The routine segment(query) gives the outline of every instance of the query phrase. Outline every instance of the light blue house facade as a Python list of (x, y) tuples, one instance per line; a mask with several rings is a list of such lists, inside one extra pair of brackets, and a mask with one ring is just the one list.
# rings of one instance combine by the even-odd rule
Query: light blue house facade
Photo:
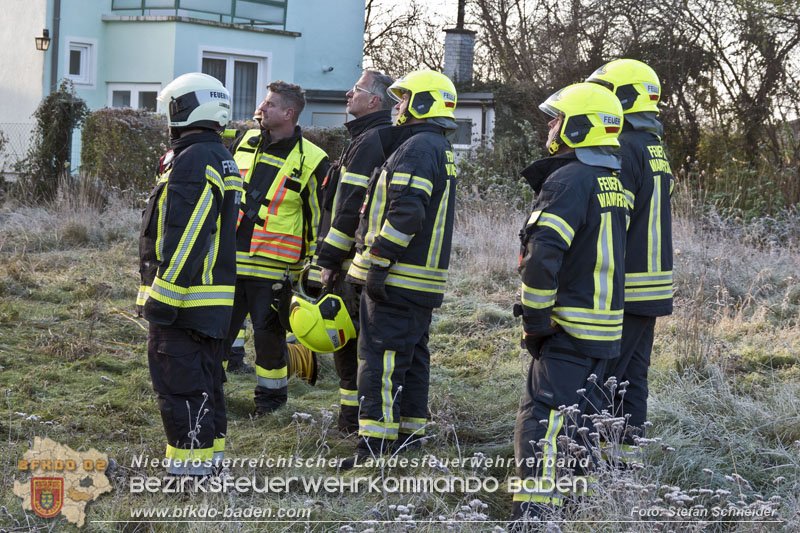
[[(360, 75), (363, 43), (364, 0), (104, 0), (88, 2), (81, 0), (47, 0), (48, 20), (57, 33), (45, 62), (44, 91), (51, 87), (54, 73), (56, 79), (71, 78), (79, 94), (91, 108), (124, 106), (154, 109), (156, 92), (175, 77), (186, 72), (201, 71), (218, 77), (232, 93), (234, 119), (243, 120), (250, 118), (256, 106), (264, 97), (266, 84), (279, 79), (299, 84), (309, 90), (347, 90)], [(317, 111), (313, 100), (301, 120), (305, 124), (313, 124), (315, 112), (329, 113), (327, 104)], [(344, 109), (340, 109), (341, 122), (345, 120)]]

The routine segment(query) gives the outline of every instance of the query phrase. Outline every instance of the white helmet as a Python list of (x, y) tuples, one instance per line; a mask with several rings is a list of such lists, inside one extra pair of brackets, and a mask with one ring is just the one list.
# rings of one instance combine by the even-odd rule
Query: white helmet
[(209, 75), (196, 72), (181, 75), (170, 83), (160, 92), (158, 99), (167, 109), (168, 123), (170, 127), (180, 128), (189, 127), (198, 127), (216, 130), (222, 130), (228, 122), (230, 117), (230, 97), (228, 91), (219, 80)]

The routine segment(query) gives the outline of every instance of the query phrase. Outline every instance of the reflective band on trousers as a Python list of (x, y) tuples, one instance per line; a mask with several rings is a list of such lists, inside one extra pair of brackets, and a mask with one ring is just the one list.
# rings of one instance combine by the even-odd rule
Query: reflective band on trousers
[(276, 369), (269, 370), (256, 365), (257, 383), (259, 386), (271, 389), (282, 389), (288, 385), (288, 374), (286, 366)]
[(358, 390), (349, 390), (340, 388), (340, 405), (359, 406), (358, 399)]
[(385, 438), (389, 440), (396, 440), (398, 435), (399, 428), (399, 424), (384, 424), (384, 423), (372, 420), (361, 419), (359, 422), (359, 435), (364, 436), (368, 436), (380, 438)]

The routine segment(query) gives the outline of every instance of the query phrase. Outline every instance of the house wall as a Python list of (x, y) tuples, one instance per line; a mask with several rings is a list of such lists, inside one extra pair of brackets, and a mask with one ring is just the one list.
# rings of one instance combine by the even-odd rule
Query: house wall
[(50, 26), (45, 22), (46, 8), (46, 0), (5, 0), (2, 6), (4, 23), (0, 25), (0, 63), (3, 69), (3, 81), (0, 85), (0, 123), (24, 123), (33, 121), (31, 114), (42, 99), (43, 72), (46, 55), (51, 52), (36, 51), (34, 37), (42, 35), (42, 29)]

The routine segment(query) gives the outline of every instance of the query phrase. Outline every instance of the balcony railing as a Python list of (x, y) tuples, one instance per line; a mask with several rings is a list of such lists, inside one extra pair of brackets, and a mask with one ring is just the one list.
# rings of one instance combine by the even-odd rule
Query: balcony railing
[(246, 24), (256, 26), (279, 26), (285, 30), (287, 0), (112, 0), (112, 11), (119, 11), (135, 12), (140, 15), (182, 15), (218, 21), (224, 23)]

